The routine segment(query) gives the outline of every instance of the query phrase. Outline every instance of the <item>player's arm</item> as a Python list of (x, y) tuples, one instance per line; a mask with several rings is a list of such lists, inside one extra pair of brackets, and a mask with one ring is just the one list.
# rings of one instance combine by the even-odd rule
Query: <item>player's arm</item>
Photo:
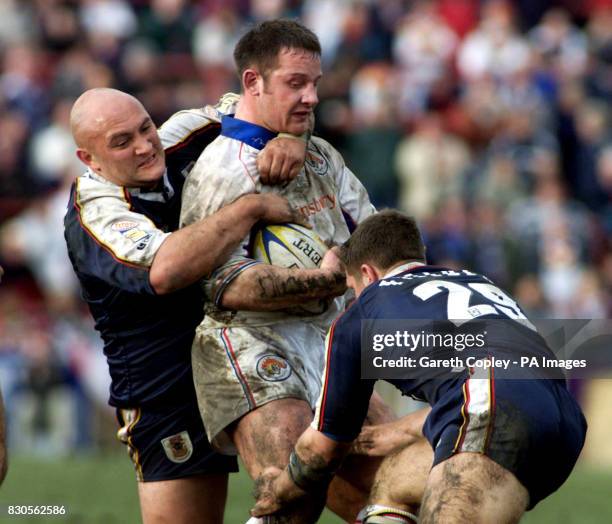
[(150, 269), (150, 282), (157, 294), (165, 294), (187, 286), (209, 274), (216, 267), (225, 261), (248, 233), (257, 221), (274, 222), (300, 222), (301, 218), (289, 205), (286, 199), (274, 194), (255, 194), (244, 196), (214, 213), (169, 235), (159, 247)]
[[(340, 260), (332, 253), (327, 254), (319, 269), (287, 269), (258, 263), (248, 257), (248, 236), (245, 230), (243, 239), (228, 261), (220, 266), (207, 278), (204, 287), (208, 298), (215, 304), (229, 309), (266, 311), (283, 309), (312, 299), (325, 298), (342, 294), (345, 289), (345, 279)], [(181, 224), (186, 225), (193, 224), (214, 214), (226, 204), (242, 196), (255, 193), (259, 188), (257, 182), (242, 172), (236, 173), (215, 164), (214, 151), (208, 148), (199, 159), (185, 183), (181, 213)], [(295, 214), (288, 222), (304, 223), (304, 219)]]
[(371, 456), (386, 456), (391, 453), (414, 443), (419, 440), (424, 438), (422, 431), (425, 420), (432, 409), (427, 407), (388, 423), (369, 426), (364, 426), (359, 435), (353, 444), (352, 453)]
[(314, 115), (310, 114), (310, 131), (298, 137), (285, 133), (281, 133), (275, 138), (267, 143), (263, 150), (259, 154), (257, 160), (257, 167), (260, 174), (262, 183), (268, 185), (281, 184), (292, 180), (298, 175), (304, 164), (307, 150), (307, 145), (314, 128)]
[(122, 189), (111, 185), (95, 186), (87, 178), (79, 178), (73, 187), (69, 209), (65, 219), (65, 234), (71, 258), (81, 273), (101, 280), (121, 289), (140, 294), (160, 294), (184, 287), (205, 276), (237, 245), (252, 225), (260, 219), (283, 222), (297, 218), (285, 199), (276, 195), (248, 195), (205, 220), (197, 221), (187, 229), (169, 233), (162, 230), (148, 217), (133, 210)]
[(310, 300), (334, 297), (343, 294), (346, 290), (346, 284), (345, 275), (340, 260), (332, 249), (325, 254), (320, 267), (316, 269), (288, 269), (266, 264), (255, 264), (239, 274), (230, 282), (219, 297), (218, 303), (225, 308), (239, 310), (270, 311), (279, 310), (298, 305)]
[(340, 466), (350, 447), (350, 443), (334, 441), (315, 429), (308, 428), (300, 437), (290, 457), (288, 466), (283, 470), (276, 468), (267, 468), (261, 476), (257, 479), (255, 493), (257, 500), (251, 514), (256, 517), (271, 514), (291, 505), (301, 499), (312, 495), (313, 503), (321, 499), (320, 494), (325, 493), (336, 471)]
[[(194, 164), (202, 150), (190, 146), (186, 148), (181, 148), (194, 134), (203, 132), (207, 128), (219, 124), (223, 115), (235, 113), (239, 95), (232, 93), (225, 93), (215, 106), (208, 106), (201, 108), (180, 111), (171, 116), (158, 130), (164, 148), (172, 155), (177, 147), (184, 151), (193, 151), (189, 153), (181, 153), (194, 156), (190, 159)], [(268, 142), (257, 158), (257, 165), (261, 182), (265, 185), (273, 185), (286, 183), (298, 175), (303, 166), (305, 159), (308, 135), (296, 136), (286, 134), (282, 134)]]

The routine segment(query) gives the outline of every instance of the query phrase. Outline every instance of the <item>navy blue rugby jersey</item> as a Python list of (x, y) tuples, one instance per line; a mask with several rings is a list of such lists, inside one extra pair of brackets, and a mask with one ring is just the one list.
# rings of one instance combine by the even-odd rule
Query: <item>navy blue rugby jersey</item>
[(178, 227), (184, 179), (204, 148), (219, 135), (219, 108), (207, 108), (183, 111), (174, 115), (159, 131), (166, 154), (167, 171), (159, 187), (152, 191), (118, 186), (90, 171), (77, 178), (73, 185), (64, 224), (69, 255), (82, 287), (82, 294), (89, 307), (102, 338), (112, 380), (109, 403), (114, 406), (129, 407), (178, 398), (186, 391), (193, 392), (190, 352), (195, 329), (203, 317), (203, 294), (198, 285), (166, 295), (156, 295), (149, 281), (149, 271), (154, 257), (165, 238)]
[[(368, 286), (346, 312), (336, 319), (329, 332), (326, 345), (326, 366), (323, 378), (323, 386), (312, 427), (334, 439), (348, 441), (356, 438), (365, 419), (375, 380), (361, 378), (362, 352), (362, 321), (370, 319), (415, 320), (420, 322), (407, 324), (411, 327), (416, 325), (419, 332), (425, 332), (429, 329), (439, 332), (440, 326), (450, 326), (448, 333), (452, 332), (456, 324), (447, 319), (472, 320), (459, 325), (465, 327), (478, 325), (478, 320), (495, 320), (486, 324), (485, 344), (481, 347), (472, 347), (462, 355), (479, 358), (509, 356), (518, 350), (523, 354), (539, 357), (554, 358), (544, 341), (531, 325), (514, 300), (484, 276), (465, 270), (456, 271), (432, 266), (418, 266), (389, 276)], [(438, 370), (416, 368), (408, 373), (409, 378), (386, 379), (405, 394), (432, 404), (445, 392), (451, 382), (465, 379), (467, 371), (450, 375), (448, 367)], [(400, 355), (411, 355), (407, 350)], [(420, 355), (429, 355), (425, 349)]]

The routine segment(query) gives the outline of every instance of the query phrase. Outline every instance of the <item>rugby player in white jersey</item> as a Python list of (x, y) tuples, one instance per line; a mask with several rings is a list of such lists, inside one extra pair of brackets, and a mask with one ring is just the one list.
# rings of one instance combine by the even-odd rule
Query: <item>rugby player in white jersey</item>
[[(207, 296), (206, 315), (195, 335), (192, 358), (196, 391), (209, 440), (222, 452), (240, 454), (252, 478), (257, 478), (267, 466), (285, 467), (294, 441), (312, 420), (314, 406), (320, 390), (326, 328), (344, 306), (345, 278), (333, 250), (329, 250), (318, 269), (284, 269), (249, 259), (248, 236), (228, 261), (213, 272), (206, 285)], [(307, 131), (317, 99), (317, 85), (321, 77), (320, 48), (317, 36), (296, 21), (276, 20), (261, 23), (242, 37), (233, 52), (243, 88), (235, 115), (222, 117), (220, 136), (207, 147), (188, 177), (183, 194), (181, 224), (187, 226), (210, 215), (237, 198), (253, 193), (273, 191), (285, 197), (307, 218), (314, 231), (326, 242), (343, 243), (354, 226), (375, 212), (364, 187), (345, 165), (341, 155), (327, 142), (315, 136), (309, 141), (304, 169), (292, 182), (272, 189), (262, 185), (255, 166), (258, 152), (280, 132), (298, 135)], [(347, 521), (355, 518), (366, 498), (377, 462), (361, 456), (336, 477), (329, 490), (328, 506)], [(283, 522), (310, 522), (317, 517), (310, 512), (315, 506), (307, 504), (285, 516)], [(390, 419), (390, 414), (375, 400), (378, 417), (370, 422)], [(304, 317), (304, 302), (313, 304), (312, 314)], [(311, 301), (328, 305), (317, 309)]]

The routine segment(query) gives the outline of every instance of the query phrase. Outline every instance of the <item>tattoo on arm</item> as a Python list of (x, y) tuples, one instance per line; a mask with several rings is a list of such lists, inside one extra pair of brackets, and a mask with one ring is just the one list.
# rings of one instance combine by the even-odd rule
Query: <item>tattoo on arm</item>
[(279, 298), (296, 295), (307, 295), (311, 293), (314, 295), (322, 289), (333, 289), (344, 284), (344, 274), (336, 273), (328, 277), (321, 275), (303, 278), (295, 276), (284, 277), (269, 273), (257, 277), (257, 283), (259, 287), (261, 297), (267, 299)]

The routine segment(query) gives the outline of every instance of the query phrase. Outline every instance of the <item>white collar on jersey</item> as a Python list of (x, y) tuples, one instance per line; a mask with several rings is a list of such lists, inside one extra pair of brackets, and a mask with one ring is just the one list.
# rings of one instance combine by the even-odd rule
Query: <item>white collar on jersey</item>
[(382, 277), (383, 279), (395, 276), (403, 272), (413, 268), (426, 265), (424, 263), (418, 262), (410, 262), (403, 264), (394, 268), (387, 273)]
[[(132, 196), (136, 196), (142, 200), (165, 202), (174, 196), (175, 191), (168, 178), (167, 169), (163, 176), (163, 185), (161, 189), (156, 189), (152, 190), (135, 187), (126, 187), (126, 188)], [(100, 182), (112, 185), (117, 185), (100, 175), (89, 168), (84, 175)]]

